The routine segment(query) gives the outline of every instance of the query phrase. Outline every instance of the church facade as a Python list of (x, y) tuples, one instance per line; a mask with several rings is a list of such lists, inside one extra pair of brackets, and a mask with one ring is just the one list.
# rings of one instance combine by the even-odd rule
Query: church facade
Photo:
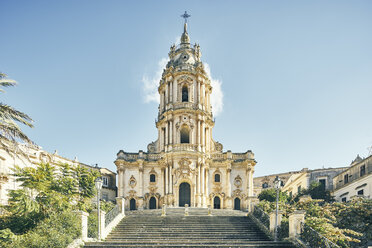
[(158, 132), (158, 139), (147, 146), (147, 153), (141, 150), (137, 153), (131, 153), (120, 150), (115, 161), (118, 175), (118, 196), (125, 198), (127, 210), (160, 208), (164, 204), (169, 207), (182, 207), (186, 205), (193, 207), (206, 207), (230, 209), (248, 209), (253, 195), (253, 175), (256, 162), (253, 153), (249, 150), (244, 153), (233, 153), (229, 151), (224, 152), (222, 144), (213, 140), (212, 131), (215, 123), (213, 117), (210, 98), (213, 89), (201, 61), (201, 53), (199, 44), (191, 45), (186, 22), (179, 46), (172, 45), (169, 54), (169, 61), (164, 70), (158, 88), (160, 99), (159, 110), (156, 125)]

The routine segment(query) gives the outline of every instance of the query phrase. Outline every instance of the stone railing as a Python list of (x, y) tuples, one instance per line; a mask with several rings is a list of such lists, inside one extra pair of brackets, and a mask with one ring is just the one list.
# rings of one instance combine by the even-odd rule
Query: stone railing
[(119, 210), (119, 206), (117, 204), (113, 209), (108, 212), (105, 217), (105, 227), (109, 225), (120, 212)]
[(304, 223), (302, 223), (301, 228), (301, 233), (300, 237), (303, 242), (308, 246), (312, 248), (320, 247), (331, 248), (339, 248), (341, 247), (337, 245), (319, 233), (317, 232), (312, 228)]
[(172, 147), (172, 151), (197, 151), (197, 145), (191, 144), (174, 144)]
[(259, 207), (257, 206), (255, 206), (253, 212), (253, 216), (257, 218), (266, 228), (270, 230), (270, 216)]
[(118, 155), (118, 159), (122, 159), (128, 161), (135, 161), (139, 159), (149, 160), (153, 161), (160, 160), (161, 158), (161, 154), (157, 153), (147, 153), (140, 151), (140, 153), (130, 153), (122, 152)]
[(211, 157), (212, 159), (217, 160), (224, 160), (226, 159), (239, 160), (254, 159), (254, 156), (252, 152), (250, 151), (249, 151), (245, 153), (233, 153), (230, 151), (228, 151), (224, 153), (220, 153), (212, 154)]
[[(106, 238), (108, 235), (125, 216), (125, 202), (124, 198), (116, 197), (117, 204), (107, 215), (104, 211), (100, 211), (99, 221), (100, 229), (100, 235), (101, 240)], [(96, 239), (88, 238), (88, 218), (89, 214), (80, 210), (78, 213), (81, 219), (81, 227), (82, 232), (81, 237), (73, 241), (67, 248), (77, 248), (84, 244), (84, 242), (90, 241), (94, 241)]]
[(147, 159), (150, 160), (155, 161), (153, 160), (157, 161), (155, 160), (160, 160), (161, 158), (161, 154), (155, 153), (157, 154), (147, 154)]
[(222, 153), (218, 154), (212, 154), (211, 157), (212, 159), (217, 160), (223, 160), (227, 158), (226, 153), (224, 154), (225, 153)]

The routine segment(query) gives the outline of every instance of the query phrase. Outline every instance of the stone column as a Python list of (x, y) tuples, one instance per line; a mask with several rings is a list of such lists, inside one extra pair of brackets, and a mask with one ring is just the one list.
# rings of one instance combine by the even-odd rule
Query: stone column
[(197, 134), (196, 142), (198, 146), (198, 151), (200, 151), (200, 145), (201, 141), (200, 143), (201, 135), (201, 131), (200, 133), (201, 125), (200, 120), (198, 120), (197, 123), (197, 132), (196, 136)]
[(169, 90), (170, 94), (170, 100), (171, 104), (173, 101), (173, 82), (171, 82), (170, 85), (170, 92)]
[(197, 104), (200, 104), (200, 81), (197, 81)]
[(122, 187), (122, 192), (123, 192), (122, 196), (125, 197), (126, 193), (125, 190), (126, 192), (126, 183), (127, 183), (125, 179), (125, 171), (126, 171), (124, 167), (122, 175), (122, 184), (123, 182)]
[(248, 196), (252, 197), (253, 195), (253, 173), (252, 169), (250, 170), (249, 171), (249, 179), (248, 184), (249, 182), (248, 186), (249, 184), (248, 192)]
[(166, 81), (165, 85), (166, 83), (165, 88), (165, 105), (169, 104), (168, 103), (169, 95), (169, 91), (168, 84)]
[(172, 195), (173, 193), (173, 176), (172, 178), (173, 172), (173, 164), (172, 162), (169, 166), (169, 178), (170, 184), (169, 186), (170, 190), (169, 190)]
[(143, 197), (143, 188), (144, 184), (143, 179), (143, 169), (144, 169), (142, 164), (140, 164), (139, 171), (139, 196), (142, 197)]
[(206, 172), (205, 170), (206, 175), (205, 184), (206, 184), (205, 193), (207, 201), (208, 203), (209, 195), (209, 168), (206, 168)]
[(173, 102), (174, 104), (177, 100), (177, 85), (176, 80), (173, 80)]
[(118, 180), (117, 178), (118, 182), (118, 196), (122, 196), (122, 179), (121, 170), (119, 167), (118, 172)]
[(205, 111), (205, 85), (203, 82), (202, 87), (202, 102), (203, 108)]
[(169, 176), (168, 169), (168, 165), (166, 165), (165, 170), (165, 192), (166, 196), (168, 193), (168, 189), (169, 187), (168, 182)]
[(170, 144), (173, 144), (173, 121), (170, 121)]
[(161, 168), (161, 179), (163, 182), (163, 193), (165, 197), (166, 194), (166, 189), (165, 174), (165, 168)]
[(301, 224), (304, 223), (305, 219), (305, 211), (303, 210), (297, 210), (293, 213), (289, 215), (289, 236), (290, 238), (294, 238), (300, 235), (301, 233)]
[(201, 133), (201, 141), (202, 151), (205, 151), (205, 124), (204, 122), (200, 123), (202, 124)]
[(168, 123), (166, 123), (165, 128), (165, 142), (164, 143), (165, 147), (165, 151), (167, 151), (168, 139)]
[(202, 206), (204, 207), (206, 206), (205, 201), (205, 168), (204, 164), (202, 164), (201, 175), (201, 188), (202, 202)]
[(201, 180), (202, 182), (201, 175), (201, 164), (198, 164), (197, 162), (198, 170), (198, 183), (197, 181), (198, 185), (198, 207), (201, 207)]
[(230, 180), (231, 174), (231, 164), (229, 168), (227, 168), (226, 173), (226, 177), (227, 193), (227, 197), (231, 197), (231, 184)]

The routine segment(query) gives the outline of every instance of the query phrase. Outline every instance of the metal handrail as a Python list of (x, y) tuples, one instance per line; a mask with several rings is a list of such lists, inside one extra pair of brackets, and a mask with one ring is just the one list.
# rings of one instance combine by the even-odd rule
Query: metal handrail
[(108, 212), (105, 217), (105, 227), (107, 227), (114, 219), (119, 213), (120, 211), (119, 212), (119, 207), (117, 204), (113, 209)]
[[(312, 248), (324, 247), (329, 248), (340, 248), (340, 246), (339, 246), (325, 237), (309, 226), (302, 222), (301, 227), (301, 239), (308, 245)], [(307, 237), (306, 233), (310, 233)]]

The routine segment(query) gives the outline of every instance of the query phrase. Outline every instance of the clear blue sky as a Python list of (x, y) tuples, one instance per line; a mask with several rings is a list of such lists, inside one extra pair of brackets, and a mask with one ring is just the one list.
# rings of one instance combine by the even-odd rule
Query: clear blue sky
[(143, 77), (156, 78), (159, 60), (167, 57), (170, 45), (181, 35), (183, 19), (179, 17), (186, 9), (192, 16), (189, 21), (189, 32), (192, 43), (199, 42), (202, 52), (202, 60), (209, 64), (213, 78), (222, 81), (224, 110), (217, 116), (213, 137), (233, 152), (244, 152), (250, 148), (257, 156), (256, 176), (305, 168), (347, 166), (356, 155), (367, 156), (367, 147), (372, 146), (372, 1), (124, 1), (24, 1), (0, 0), (1, 37), (0, 42), (0, 71), (19, 82), (16, 88), (7, 89), (1, 100), (29, 114), (35, 121), (35, 129), (22, 128), (38, 145), (51, 152), (57, 149), (60, 155), (70, 158), (77, 156), (81, 162), (98, 165), (117, 171), (113, 163), (120, 149), (131, 152), (146, 150), (147, 144), (156, 139), (155, 118), (157, 114), (157, 104), (144, 102)]

